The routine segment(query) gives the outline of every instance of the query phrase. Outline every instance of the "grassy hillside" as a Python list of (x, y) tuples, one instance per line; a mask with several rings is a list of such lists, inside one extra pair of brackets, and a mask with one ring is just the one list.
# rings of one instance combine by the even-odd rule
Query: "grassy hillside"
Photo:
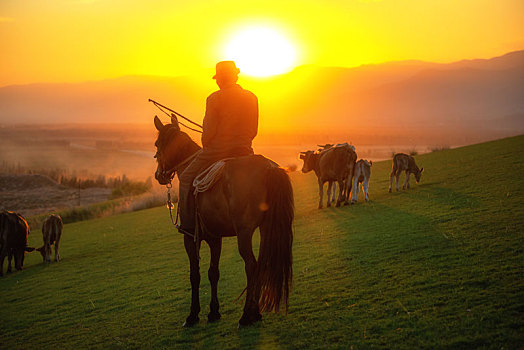
[[(38, 254), (27, 254), (25, 270), (0, 278), (0, 348), (265, 348), (448, 348), (519, 348), (524, 342), (524, 256), (523, 252), (524, 232), (524, 136), (417, 156), (417, 163), (425, 168), (421, 183), (408, 191), (387, 194), (390, 161), (373, 164), (369, 202), (346, 207), (317, 210), (317, 192), (314, 174), (292, 173), (296, 204), (294, 255), (294, 284), (288, 315), (265, 314), (262, 324), (237, 331), (243, 304), (233, 302), (245, 286), (244, 267), (233, 238), (224, 239), (219, 287), (222, 320), (214, 324), (201, 323), (190, 330), (180, 327), (189, 311), (190, 293), (188, 264), (181, 237), (171, 226), (166, 208), (159, 208), (66, 225), (61, 250), (62, 262), (43, 265)], [(204, 244), (201, 254), (201, 286), (202, 320), (207, 315), (210, 291), (207, 274), (210, 253)], [(37, 230), (30, 235), (30, 245), (41, 245), (41, 234)]]

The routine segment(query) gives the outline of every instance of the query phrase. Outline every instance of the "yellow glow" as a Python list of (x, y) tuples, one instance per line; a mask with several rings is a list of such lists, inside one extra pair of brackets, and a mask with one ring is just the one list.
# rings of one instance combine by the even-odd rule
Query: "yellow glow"
[(234, 60), (243, 73), (257, 77), (265, 77), (285, 73), (291, 70), (295, 67), (296, 59), (296, 50), (292, 44), (280, 33), (275, 29), (264, 27), (251, 27), (242, 30), (235, 35), (227, 44), (225, 48), (225, 56), (227, 59)]
[[(255, 37), (246, 44), (257, 44), (257, 54), (238, 65), (243, 72), (257, 75), (270, 74), (251, 72), (251, 64), (274, 67), (272, 60), (277, 59), (279, 66), (308, 65), (339, 67), (354, 67), (359, 65), (411, 59), (435, 62), (449, 62), (463, 59), (488, 58), (524, 48), (524, 0), (495, 1), (491, 0), (353, 0), (341, 1), (267, 0), (261, 1), (227, 0), (216, 1), (202, 0), (141, 0), (30, 0), (16, 1), (0, 0), (0, 86), (41, 82), (70, 82), (103, 79), (128, 75), (193, 76), (204, 70), (212, 71), (218, 61), (224, 60), (227, 44), (252, 27), (273, 29), (282, 45)], [(241, 46), (234, 54), (243, 55), (250, 52)]]

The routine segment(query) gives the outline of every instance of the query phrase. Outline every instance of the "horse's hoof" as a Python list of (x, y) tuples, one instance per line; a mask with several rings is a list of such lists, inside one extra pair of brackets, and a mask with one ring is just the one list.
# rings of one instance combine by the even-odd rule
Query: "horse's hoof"
[(208, 315), (208, 323), (212, 323), (217, 321), (221, 319), (221, 314), (218, 312), (210, 312)]
[(323, 209), (323, 207), (324, 206), (320, 205), (319, 204), (318, 209)]
[(357, 203), (357, 201), (356, 200), (352, 200), (351, 203), (352, 205)]
[(392, 191), (391, 187), (388, 191), (390, 194)]
[(198, 316), (194, 316), (190, 315), (186, 320), (183, 325), (183, 327), (190, 328), (188, 327), (192, 327), (200, 321), (198, 320), (200, 320)]
[(253, 324), (262, 320), (262, 315), (259, 313), (253, 315), (249, 315), (245, 313), (244, 313), (239, 321), (239, 325), (238, 327), (240, 328), (252, 325)]
[(336, 205), (336, 207), (340, 207), (341, 203), (339, 202), (337, 202)]

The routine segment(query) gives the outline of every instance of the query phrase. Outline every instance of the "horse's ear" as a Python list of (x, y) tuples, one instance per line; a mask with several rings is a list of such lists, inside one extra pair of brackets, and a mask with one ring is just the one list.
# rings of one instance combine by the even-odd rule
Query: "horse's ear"
[(422, 173), (424, 169), (423, 166), (420, 170), (420, 173)]
[(158, 131), (160, 131), (163, 127), (164, 126), (160, 119), (155, 114), (154, 123), (154, 124)]
[(171, 115), (171, 121), (173, 125), (176, 128), (174, 129), (180, 130), (180, 128), (178, 120), (175, 114), (173, 112)]
[(369, 163), (371, 167), (373, 163), (373, 162), (370, 160)]

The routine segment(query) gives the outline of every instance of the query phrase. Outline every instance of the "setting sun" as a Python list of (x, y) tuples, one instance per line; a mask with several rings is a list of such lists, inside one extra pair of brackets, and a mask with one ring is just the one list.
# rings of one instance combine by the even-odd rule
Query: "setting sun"
[(260, 77), (265, 77), (285, 73), (293, 69), (296, 61), (296, 49), (283, 35), (274, 29), (263, 27), (251, 27), (238, 32), (234, 37), (230, 39), (225, 48), (225, 54), (227, 58), (235, 61), (243, 73), (253, 76)]

